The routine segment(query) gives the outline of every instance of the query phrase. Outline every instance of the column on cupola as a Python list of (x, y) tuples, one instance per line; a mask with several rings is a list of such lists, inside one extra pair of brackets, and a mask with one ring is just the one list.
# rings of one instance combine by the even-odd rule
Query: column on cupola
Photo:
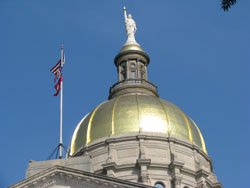
[[(140, 79), (147, 80), (147, 63), (143, 61), (144, 60), (137, 58), (133, 58), (131, 57), (127, 59), (117, 63), (117, 69), (119, 82), (125, 80)], [(130, 56), (133, 54), (130, 52), (131, 53)], [(136, 56), (138, 56), (137, 54)]]

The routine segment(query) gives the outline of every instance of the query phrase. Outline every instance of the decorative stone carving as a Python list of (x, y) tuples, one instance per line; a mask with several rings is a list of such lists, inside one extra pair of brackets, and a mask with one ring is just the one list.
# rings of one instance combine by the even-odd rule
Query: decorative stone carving
[(113, 145), (114, 144), (110, 143), (108, 145), (108, 156), (106, 162), (109, 163), (113, 162), (113, 156), (114, 158), (113, 149)]
[(141, 176), (141, 182), (144, 184), (150, 184), (149, 178), (147, 173), (143, 173)]
[(201, 169), (201, 165), (197, 155), (197, 151), (195, 149), (193, 153), (194, 155), (195, 167), (197, 171)]
[(199, 188), (208, 188), (205, 181), (202, 181), (198, 187)]
[(181, 184), (182, 178), (180, 176), (176, 176), (174, 179), (175, 188), (181, 188)]
[(140, 152), (140, 159), (145, 159), (146, 157), (145, 148), (144, 144), (144, 140), (142, 139), (139, 140)]

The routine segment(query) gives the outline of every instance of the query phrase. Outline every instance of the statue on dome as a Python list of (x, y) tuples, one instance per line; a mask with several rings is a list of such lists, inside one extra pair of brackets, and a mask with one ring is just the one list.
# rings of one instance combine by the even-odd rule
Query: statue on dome
[(125, 22), (126, 30), (128, 38), (126, 43), (137, 43), (135, 39), (135, 34), (137, 29), (135, 21), (133, 19), (131, 14), (128, 14), (127, 16), (126, 8), (124, 5), (124, 14)]

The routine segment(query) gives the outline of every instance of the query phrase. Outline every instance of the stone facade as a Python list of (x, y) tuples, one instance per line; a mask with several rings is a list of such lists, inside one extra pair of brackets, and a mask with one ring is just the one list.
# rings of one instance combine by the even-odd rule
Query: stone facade
[(83, 155), (87, 153), (90, 157), (93, 170), (94, 173), (104, 175), (134, 182), (138, 182), (152, 186), (159, 182), (165, 185), (165, 187), (170, 187), (171, 183), (175, 185), (176, 188), (182, 188), (186, 186), (189, 188), (201, 188), (205, 186), (209, 187), (220, 188), (221, 186), (212, 171), (211, 160), (199, 147), (181, 140), (158, 133), (142, 133), (138, 134), (131, 134), (121, 135), (114, 137), (109, 137), (97, 140), (90, 145), (85, 147), (77, 155)]
[[(68, 187), (72, 188), (85, 187), (93, 188), (102, 187), (131, 187), (131, 182), (133, 187), (153, 186), (157, 183), (161, 183), (166, 188), (223, 188), (217, 180), (212, 170), (211, 161), (209, 157), (197, 146), (163, 134), (157, 133), (140, 133), (138, 134), (126, 134), (113, 137), (107, 137), (95, 141), (81, 150), (78, 155), (72, 158), (44, 161), (30, 161), (26, 174), (26, 179), (10, 187), (11, 188), (20, 188), (29, 187), (33, 188), (62, 187)], [(119, 183), (116, 185), (117, 180)]]

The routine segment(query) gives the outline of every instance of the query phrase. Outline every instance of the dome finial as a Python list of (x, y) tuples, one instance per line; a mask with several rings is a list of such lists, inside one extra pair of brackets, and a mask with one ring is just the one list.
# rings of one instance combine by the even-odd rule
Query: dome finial
[(124, 16), (125, 20), (126, 32), (128, 37), (126, 42), (125, 45), (130, 44), (137, 44), (136, 40), (135, 39), (135, 34), (137, 30), (136, 23), (133, 19), (131, 14), (129, 14), (127, 15), (126, 9), (125, 5), (123, 9), (124, 11)]

